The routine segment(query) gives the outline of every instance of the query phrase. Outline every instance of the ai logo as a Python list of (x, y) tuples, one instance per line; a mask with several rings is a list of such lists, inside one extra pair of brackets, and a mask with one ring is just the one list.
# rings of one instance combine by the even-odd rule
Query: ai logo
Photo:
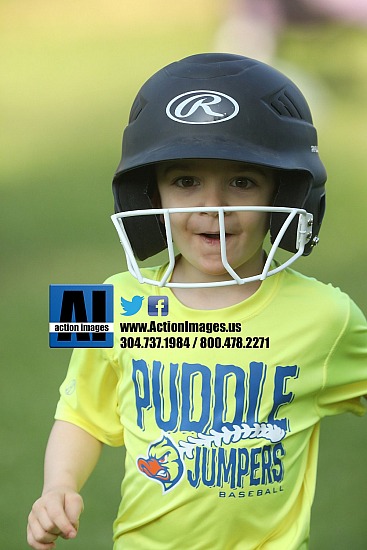
[(188, 124), (212, 124), (227, 121), (235, 117), (239, 111), (239, 106), (236, 100), (229, 96), (221, 92), (206, 90), (195, 90), (178, 95), (169, 102), (166, 108), (166, 113), (168, 117), (177, 122)]
[(113, 347), (113, 285), (50, 285), (50, 308), (49, 343), (51, 348), (94, 348)]

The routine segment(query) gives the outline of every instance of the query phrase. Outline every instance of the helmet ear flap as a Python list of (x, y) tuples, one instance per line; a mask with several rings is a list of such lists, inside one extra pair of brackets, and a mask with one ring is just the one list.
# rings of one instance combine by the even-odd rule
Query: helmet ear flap
[[(130, 180), (128, 171), (122, 175), (116, 175), (113, 181), (113, 189), (115, 208), (115, 213), (133, 210), (145, 210), (159, 207), (159, 197), (155, 179), (154, 170), (150, 167), (144, 167), (146, 168), (134, 171), (134, 175)], [(166, 248), (167, 244), (165, 229), (158, 216), (151, 215), (143, 216), (124, 217), (124, 227), (135, 255), (140, 260), (144, 260), (159, 253)]]
[[(297, 208), (304, 208), (312, 186), (312, 177), (304, 172), (300, 173), (294, 172), (283, 172), (280, 177), (280, 181), (273, 205), (274, 206)], [(296, 243), (297, 239), (298, 217), (296, 217), (291, 223), (280, 242), (278, 247), (293, 253), (297, 252)], [(270, 220), (270, 236), (272, 245), (289, 214), (281, 212), (272, 212)], [(307, 252), (305, 247), (304, 255), (311, 253), (311, 247)], [(307, 211), (313, 213), (313, 209), (307, 209)]]
[(326, 206), (325, 188), (323, 187), (313, 188), (312, 187), (304, 206), (305, 210), (312, 213), (313, 215), (312, 237), (305, 247), (304, 255), (306, 256), (310, 254), (313, 248), (318, 242), (318, 236), (325, 212)]

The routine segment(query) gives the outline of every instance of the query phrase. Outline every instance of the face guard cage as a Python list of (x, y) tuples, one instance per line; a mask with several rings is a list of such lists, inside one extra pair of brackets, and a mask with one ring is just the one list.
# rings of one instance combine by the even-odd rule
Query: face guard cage
[[(225, 286), (237, 284), (241, 284), (264, 279), (285, 269), (298, 259), (303, 254), (305, 246), (310, 240), (312, 236), (312, 230), (313, 216), (305, 210), (297, 208), (258, 206), (236, 206), (234, 207), (205, 207), (149, 209), (120, 212), (111, 216), (125, 253), (128, 270), (140, 283), (146, 283), (161, 287), (168, 287), (191, 288)], [(220, 240), (220, 249), (222, 264), (232, 278), (224, 281), (187, 283), (183, 282), (168, 282), (175, 265), (175, 255), (172, 237), (170, 215), (176, 213), (194, 213), (196, 212), (214, 212), (218, 213)], [(270, 250), (263, 269), (258, 275), (242, 278), (238, 275), (228, 262), (226, 246), (224, 212), (264, 212), (271, 213), (275, 212), (288, 214)], [(169, 261), (168, 266), (160, 281), (143, 277), (135, 256), (124, 226), (124, 218), (145, 215), (163, 216), (166, 234)], [(274, 256), (285, 233), (296, 216), (298, 216), (298, 223), (295, 248), (298, 251), (276, 268), (270, 269)]]

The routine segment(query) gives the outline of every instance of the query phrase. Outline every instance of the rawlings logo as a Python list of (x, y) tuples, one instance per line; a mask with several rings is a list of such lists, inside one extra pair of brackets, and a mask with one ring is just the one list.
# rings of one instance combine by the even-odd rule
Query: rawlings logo
[(166, 108), (166, 113), (168, 117), (177, 122), (188, 124), (210, 124), (222, 122), (232, 119), (239, 113), (239, 105), (233, 98), (221, 92), (206, 90), (195, 90), (178, 95), (169, 102)]

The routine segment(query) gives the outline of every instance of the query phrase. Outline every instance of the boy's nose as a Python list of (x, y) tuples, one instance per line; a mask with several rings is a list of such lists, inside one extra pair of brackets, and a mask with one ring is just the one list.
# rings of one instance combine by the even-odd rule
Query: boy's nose
[[(202, 206), (207, 207), (215, 207), (226, 206), (225, 195), (221, 186), (214, 183), (209, 186), (203, 191), (203, 195)], [(214, 217), (218, 217), (218, 211), (210, 211), (205, 213)]]

